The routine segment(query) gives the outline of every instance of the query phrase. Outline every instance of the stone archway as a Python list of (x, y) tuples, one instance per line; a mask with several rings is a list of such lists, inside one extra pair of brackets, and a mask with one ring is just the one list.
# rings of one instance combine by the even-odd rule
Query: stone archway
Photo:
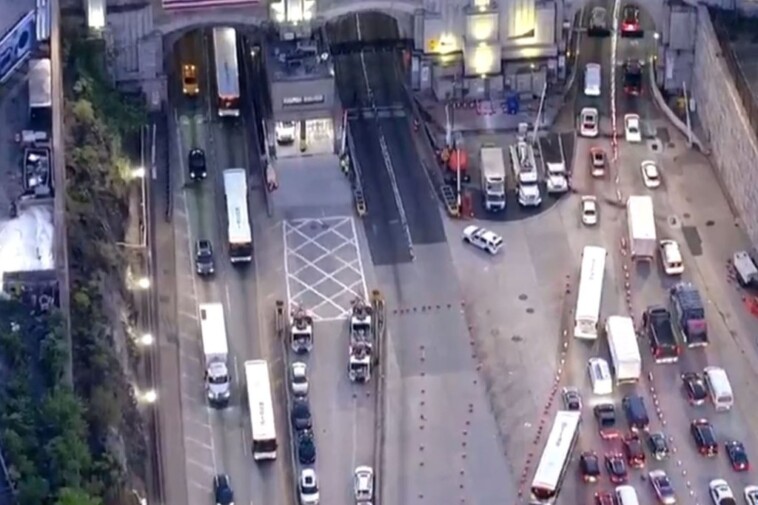
[(366, 0), (358, 2), (343, 1), (327, 3), (324, 7), (319, 9), (317, 23), (323, 25), (333, 25), (338, 23), (349, 16), (357, 14), (374, 14), (394, 18), (400, 38), (413, 39), (414, 16), (422, 6), (420, 0), (405, 0), (401, 1), (391, 0)]

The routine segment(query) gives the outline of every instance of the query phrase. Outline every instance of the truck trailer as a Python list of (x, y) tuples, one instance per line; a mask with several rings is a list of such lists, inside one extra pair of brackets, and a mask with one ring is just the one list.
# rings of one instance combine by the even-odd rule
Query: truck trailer
[(489, 146), (481, 147), (480, 154), (481, 188), (482, 192), (483, 204), (486, 210), (490, 212), (505, 210), (506, 205), (506, 171), (502, 149), (498, 147)]
[(705, 309), (702, 298), (698, 290), (691, 282), (680, 282), (670, 289), (670, 307), (676, 329), (681, 335), (683, 341), (689, 348), (708, 346), (708, 336)]
[(640, 377), (642, 368), (641, 355), (640, 353), (633, 321), (630, 317), (618, 316), (609, 316), (606, 322), (606, 331), (610, 353), (616, 377), (617, 384), (630, 383), (637, 382)]
[(654, 261), (658, 245), (657, 244), (653, 202), (651, 196), (629, 196), (627, 203), (627, 216), (629, 240), (629, 245), (631, 257), (634, 261)]
[(218, 407), (224, 407), (228, 405), (231, 394), (231, 379), (229, 371), (229, 355), (228, 342), (225, 328), (224, 311), (221, 303), (209, 303), (199, 305), (201, 331), (205, 370), (204, 382), (208, 400), (211, 405)]

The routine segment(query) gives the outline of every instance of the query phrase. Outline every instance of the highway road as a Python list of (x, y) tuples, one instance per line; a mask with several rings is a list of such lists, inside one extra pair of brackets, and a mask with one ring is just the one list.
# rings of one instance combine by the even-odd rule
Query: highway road
[[(491, 503), (506, 495), (502, 477), (509, 469), (485, 393), (485, 385), (479, 378), (461, 306), (460, 291), (447, 245), (439, 207), (427, 178), (414, 151), (409, 113), (404, 110), (403, 88), (395, 71), (400, 56), (389, 53), (367, 53), (341, 56), (337, 63), (337, 76), (342, 100), (367, 112), (351, 123), (355, 137), (357, 158), (364, 183), (369, 214), (363, 223), (370, 247), (374, 273), (389, 306), (386, 406), (387, 425), (382, 485), (385, 503)], [(330, 40), (339, 42), (397, 37), (393, 25), (375, 13), (346, 19), (336, 29)], [(380, 117), (372, 115), (374, 102)]]
[[(728, 466), (722, 443), (729, 439), (743, 440), (750, 452), (757, 449), (751, 417), (739, 407), (751, 402), (752, 392), (736, 390), (738, 408), (727, 414), (716, 414), (710, 406), (690, 408), (684, 399), (679, 374), (685, 371), (701, 371), (706, 364), (717, 364), (726, 368), (735, 383), (747, 384), (756, 372), (753, 346), (746, 347), (736, 335), (755, 333), (755, 322), (746, 318), (737, 298), (726, 284), (725, 262), (739, 242), (739, 231), (733, 228), (731, 213), (705, 160), (685, 149), (684, 140), (667, 125), (651, 101), (649, 88), (645, 87), (640, 97), (628, 97), (623, 93), (619, 71), (616, 96), (620, 134), (619, 159), (604, 180), (593, 180), (587, 171), (590, 146), (599, 146), (611, 152), (608, 138), (578, 140), (572, 184), (578, 194), (595, 194), (601, 201), (601, 225), (595, 229), (587, 229), (578, 224), (578, 203), (575, 197), (560, 205), (561, 218), (572, 225), (567, 229), (572, 261), (572, 288), (566, 302), (570, 309), (576, 301), (575, 281), (582, 246), (599, 244), (609, 251), (601, 315), (632, 315), (638, 324), (647, 305), (666, 303), (667, 289), (676, 281), (665, 276), (658, 266), (633, 268), (621, 250), (621, 240), (626, 232), (626, 212), (615, 202), (632, 194), (653, 194), (660, 238), (674, 238), (682, 245), (687, 270), (683, 279), (693, 281), (709, 301), (708, 320), (711, 330), (712, 345), (705, 351), (686, 350), (678, 365), (654, 365), (645, 340), (640, 340), (645, 373), (653, 372), (653, 381), (643, 380), (637, 387), (626, 387), (615, 392), (614, 400), (618, 408), (622, 397), (635, 391), (643, 396), (651, 413), (660, 407), (661, 419), (653, 415), (652, 429), (665, 431), (677, 452), (665, 463), (649, 463), (646, 471), (660, 467), (668, 472), (680, 497), (690, 495), (688, 503), (707, 503), (707, 483), (715, 477), (725, 477), (740, 493), (744, 485), (758, 481), (754, 473), (735, 474)], [(586, 372), (587, 359), (593, 355), (609, 359), (606, 342), (602, 339), (591, 346), (570, 340), (561, 385), (576, 385), (584, 391), (586, 416), (590, 416), (591, 392)], [(689, 421), (705, 416), (714, 423), (721, 449), (718, 459), (707, 460), (698, 455), (689, 432)], [(644, 39), (619, 39), (615, 61), (619, 64), (628, 58), (643, 59), (654, 49), (654, 24), (643, 12)], [(606, 69), (612, 64), (611, 40), (585, 38), (581, 52), (582, 64), (599, 59)], [(598, 487), (580, 485), (570, 472), (563, 490), (563, 500), (588, 502), (595, 490), (612, 488), (606, 477)], [(646, 140), (641, 144), (632, 145), (623, 140), (623, 116), (627, 112), (641, 115)], [(638, 166), (645, 159), (657, 160), (663, 172), (664, 186), (656, 190), (645, 189)], [(600, 439), (594, 421), (584, 424), (580, 445), (583, 450), (595, 450), (601, 455), (612, 448)], [(630, 480), (643, 500), (651, 494), (650, 486), (640, 478), (641, 471), (631, 471)], [(630, 271), (631, 313), (626, 301), (625, 267)], [(606, 108), (611, 96), (605, 71), (602, 106)], [(704, 220), (700, 202), (713, 201)], [(578, 108), (588, 101), (579, 91), (577, 97)], [(708, 240), (701, 234), (714, 228)], [(724, 328), (725, 313), (731, 328)], [(708, 259), (704, 251), (709, 249), (712, 253)], [(565, 317), (564, 329), (570, 329)]]
[[(734, 225), (733, 215), (706, 158), (686, 149), (684, 138), (665, 122), (651, 101), (647, 86), (639, 98), (626, 97), (620, 87), (620, 71), (616, 98), (620, 125), (624, 113), (640, 113), (648, 140), (635, 146), (620, 140), (619, 159), (604, 179), (591, 179), (588, 170), (589, 147), (598, 146), (610, 152), (610, 138), (577, 139), (572, 184), (576, 194), (596, 194), (601, 203), (599, 227), (587, 228), (580, 223), (578, 195), (563, 199), (553, 209), (525, 221), (485, 225), (503, 235), (505, 246), (499, 257), (489, 258), (455, 241), (449, 241), (466, 305), (471, 308), (469, 320), (502, 438), (513, 463), (510, 474), (513, 486), (526, 474), (522, 495), (525, 499), (546, 435), (561, 398), (553, 393), (553, 380), (558, 377), (558, 386), (576, 385), (585, 397), (585, 418), (578, 448), (603, 453), (612, 449), (599, 438), (591, 410), (592, 396), (585, 365), (590, 356), (610, 357), (604, 339), (591, 345), (571, 339), (571, 312), (575, 306), (581, 250), (587, 245), (604, 246), (608, 251), (601, 316), (632, 314), (637, 323), (646, 305), (665, 302), (668, 288), (676, 281), (665, 277), (658, 266), (630, 270), (631, 313), (626, 301), (624, 266), (628, 260), (621, 252), (621, 238), (626, 234), (626, 212), (617, 204), (617, 195), (650, 194), (654, 197), (659, 236), (678, 240), (685, 257), (685, 279), (694, 282), (706, 299), (711, 345), (706, 351), (686, 350), (678, 365), (654, 365), (645, 340), (640, 340), (645, 372), (653, 372), (653, 381), (643, 380), (637, 387), (625, 387), (613, 395), (618, 409), (623, 395), (636, 391), (644, 397), (653, 419), (652, 430), (665, 430), (677, 452), (665, 463), (648, 463), (646, 470), (665, 468), (671, 477), (680, 502), (703, 505), (708, 504), (707, 485), (712, 478), (724, 477), (738, 494), (745, 485), (758, 482), (754, 471), (738, 474), (729, 468), (722, 443), (731, 438), (743, 441), (752, 456), (757, 449), (755, 420), (746, 408), (757, 400), (748, 385), (756, 382), (758, 356), (753, 338), (758, 326), (744, 308), (740, 291), (728, 277), (727, 262), (734, 250), (747, 247), (745, 237)], [(735, 390), (736, 408), (730, 413), (716, 414), (711, 406), (692, 408), (685, 401), (679, 374), (684, 371), (700, 371), (707, 363), (726, 367)], [(595, 105), (607, 118), (610, 111), (611, 40), (583, 37), (580, 53), (580, 73), (587, 61), (603, 64), (603, 92), (601, 99), (584, 97), (582, 75), (577, 80), (573, 111)], [(557, 503), (591, 503), (594, 492), (613, 489), (605, 473), (598, 485), (584, 485), (577, 480), (578, 449)], [(688, 430), (691, 418), (708, 417), (714, 424), (721, 448), (718, 458), (709, 461), (698, 455)], [(654, 48), (653, 21), (643, 12), (644, 39), (618, 41), (617, 61), (643, 57)], [(664, 186), (653, 191), (643, 187), (639, 166), (643, 159), (656, 159), (663, 173)], [(629, 474), (642, 503), (654, 500), (649, 484), (636, 469)], [(459, 234), (465, 223), (446, 222), (447, 235)], [(612, 12), (613, 5), (594, 2), (585, 10), (585, 27), (591, 5), (602, 5)], [(661, 410), (662, 420), (656, 418), (655, 399)], [(541, 436), (537, 426), (546, 426)], [(533, 363), (541, 364), (537, 374)]]
[[(169, 83), (171, 90), (171, 166), (177, 197), (174, 214), (176, 245), (176, 272), (183, 443), (186, 456), (186, 482), (190, 504), (205, 504), (210, 499), (213, 473), (226, 473), (230, 475), (238, 503), (289, 503), (292, 491), (287, 482), (285, 467), (288, 463), (287, 420), (283, 411), (278, 412), (277, 427), (282, 455), (273, 463), (255, 464), (252, 459), (250, 426), (246, 400), (243, 363), (248, 359), (261, 358), (270, 360), (274, 386), (275, 400), (280, 398), (283, 374), (278, 346), (272, 344), (273, 330), (262, 323), (261, 311), (267, 309), (259, 303), (259, 287), (255, 262), (248, 267), (233, 268), (228, 258), (222, 170), (235, 167), (250, 168), (253, 160), (257, 160), (256, 144), (250, 140), (246, 114), (240, 119), (221, 121), (216, 115), (212, 98), (215, 92), (210, 31), (190, 33), (176, 44), (173, 61), (175, 65)], [(223, 410), (210, 409), (205, 402), (202, 385), (203, 372), (197, 309), (197, 303), (220, 302), (224, 303), (234, 383), (231, 406)], [(195, 278), (192, 261), (194, 242), (203, 237), (214, 243), (217, 271), (214, 279), (202, 280)], [(201, 94), (197, 99), (181, 96), (179, 67), (184, 62), (197, 64), (199, 70)], [(187, 152), (194, 147), (205, 149), (209, 175), (205, 181), (194, 184), (188, 181)], [(261, 212), (259, 197), (251, 191), (250, 205), (253, 212)]]

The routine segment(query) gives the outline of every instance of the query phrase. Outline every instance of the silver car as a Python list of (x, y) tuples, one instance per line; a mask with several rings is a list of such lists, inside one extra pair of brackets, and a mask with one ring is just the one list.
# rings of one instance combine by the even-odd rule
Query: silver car
[(307, 376), (307, 365), (302, 362), (295, 362), (291, 364), (291, 391), (296, 396), (307, 396), (309, 389), (309, 384)]
[(665, 471), (660, 469), (649, 472), (649, 480), (658, 498), (659, 502), (665, 505), (674, 505), (676, 502), (676, 496), (672, 485)]

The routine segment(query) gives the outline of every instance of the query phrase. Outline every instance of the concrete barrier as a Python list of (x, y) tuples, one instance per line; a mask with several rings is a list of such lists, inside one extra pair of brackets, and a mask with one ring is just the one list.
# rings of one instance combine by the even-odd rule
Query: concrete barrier
[(655, 62), (652, 57), (649, 61), (650, 72), (648, 73), (650, 82), (650, 86), (655, 103), (673, 125), (686, 137), (692, 140), (692, 145), (697, 147), (699, 151), (706, 155), (709, 155), (709, 150), (696, 134), (690, 130), (684, 122), (671, 110), (657, 85), (655, 75)]

